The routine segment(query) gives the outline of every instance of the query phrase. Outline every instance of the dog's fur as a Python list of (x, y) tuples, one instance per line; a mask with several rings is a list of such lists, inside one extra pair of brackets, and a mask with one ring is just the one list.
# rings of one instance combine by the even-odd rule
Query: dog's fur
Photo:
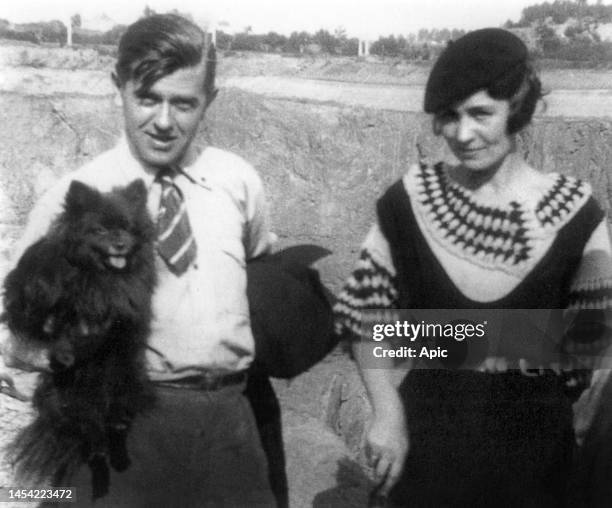
[(39, 482), (50, 479), (56, 483), (70, 476), (82, 463), (88, 463), (92, 470), (93, 498), (104, 495), (108, 489), (109, 475), (108, 463), (117, 470), (124, 470), (129, 464), (125, 443), (126, 434), (135, 415), (144, 411), (153, 403), (153, 394), (144, 369), (144, 351), (151, 321), (151, 298), (156, 280), (154, 264), (154, 228), (146, 209), (147, 190), (140, 179), (126, 187), (103, 194), (80, 182), (72, 182), (65, 199), (64, 210), (43, 238), (29, 247), (4, 282), (5, 319), (16, 339), (36, 347), (49, 348), (51, 372), (42, 374), (32, 403), (37, 412), (35, 420), (20, 433), (8, 450), (20, 479)]

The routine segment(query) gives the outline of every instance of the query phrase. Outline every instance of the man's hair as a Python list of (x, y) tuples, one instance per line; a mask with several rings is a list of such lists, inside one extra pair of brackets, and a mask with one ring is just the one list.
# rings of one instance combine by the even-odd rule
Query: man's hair
[(194, 23), (180, 16), (172, 14), (160, 14), (143, 18), (129, 26), (119, 42), (115, 79), (117, 85), (122, 86), (131, 80), (137, 82), (137, 91), (146, 92), (160, 79), (180, 69), (201, 64), (205, 58), (206, 68), (204, 87), (205, 95), (212, 100), (215, 95), (216, 52), (213, 44), (207, 44), (205, 33)]

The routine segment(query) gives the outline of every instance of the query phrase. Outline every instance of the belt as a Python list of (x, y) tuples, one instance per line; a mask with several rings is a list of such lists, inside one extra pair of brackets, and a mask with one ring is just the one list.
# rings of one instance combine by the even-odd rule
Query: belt
[[(542, 365), (524, 358), (510, 360), (502, 357), (488, 357), (476, 366), (470, 369), (471, 370), (493, 374), (513, 371), (520, 372), (523, 376), (530, 377), (539, 377), (555, 375), (558, 377), (566, 377), (571, 376), (580, 371), (581, 367), (577, 366), (570, 368), (562, 368), (560, 364), (551, 363), (547, 365)], [(586, 368), (582, 366), (582, 371)]]
[(209, 372), (204, 372), (201, 374), (175, 380), (171, 380), (156, 383), (156, 385), (165, 386), (175, 388), (179, 388), (203, 391), (217, 391), (223, 388), (246, 383), (248, 375), (246, 371), (240, 371), (231, 373)]

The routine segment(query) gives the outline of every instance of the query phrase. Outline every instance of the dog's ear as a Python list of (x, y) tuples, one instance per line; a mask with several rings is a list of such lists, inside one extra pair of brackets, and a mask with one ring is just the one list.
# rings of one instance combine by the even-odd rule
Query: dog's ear
[(97, 200), (99, 196), (99, 192), (85, 184), (79, 181), (74, 180), (71, 183), (65, 198), (65, 206), (68, 213), (75, 212), (77, 213), (86, 208), (91, 207), (92, 202)]
[(147, 197), (147, 190), (144, 183), (142, 179), (138, 179), (129, 184), (122, 192), (127, 201), (135, 208), (146, 207)]

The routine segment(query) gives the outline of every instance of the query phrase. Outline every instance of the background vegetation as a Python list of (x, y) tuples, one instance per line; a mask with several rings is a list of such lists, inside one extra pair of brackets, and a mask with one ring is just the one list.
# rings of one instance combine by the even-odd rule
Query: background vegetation
[[(518, 21), (509, 20), (503, 25), (523, 37), (537, 58), (557, 61), (560, 67), (608, 67), (612, 65), (612, 42), (601, 39), (600, 30), (601, 25), (612, 24), (612, 5), (605, 5), (599, 0), (594, 4), (588, 4), (586, 0), (557, 0), (532, 5), (524, 8)], [(250, 26), (232, 35), (221, 30), (217, 31), (217, 44), (219, 49), (227, 51), (251, 51), (286, 54), (320, 54), (358, 56), (359, 39), (349, 36), (341, 26), (332, 32), (322, 29), (314, 33), (296, 31), (287, 36), (274, 32), (263, 34), (254, 34)], [(426, 29), (422, 28), (415, 34), (381, 36), (370, 44), (370, 54), (385, 57), (398, 58), (409, 61), (427, 61), (436, 57), (448, 41), (464, 35), (464, 30), (445, 28)], [(0, 19), (0, 38), (31, 42), (35, 44), (51, 43), (61, 45), (65, 43), (67, 30), (65, 25), (58, 20), (20, 25), (18, 30), (7, 20)], [(120, 24), (105, 32), (95, 32), (81, 28), (81, 19), (79, 13), (72, 16), (73, 40), (74, 44), (100, 46), (106, 52), (117, 43), (126, 27)], [(142, 16), (152, 15), (154, 11), (147, 6)]]

